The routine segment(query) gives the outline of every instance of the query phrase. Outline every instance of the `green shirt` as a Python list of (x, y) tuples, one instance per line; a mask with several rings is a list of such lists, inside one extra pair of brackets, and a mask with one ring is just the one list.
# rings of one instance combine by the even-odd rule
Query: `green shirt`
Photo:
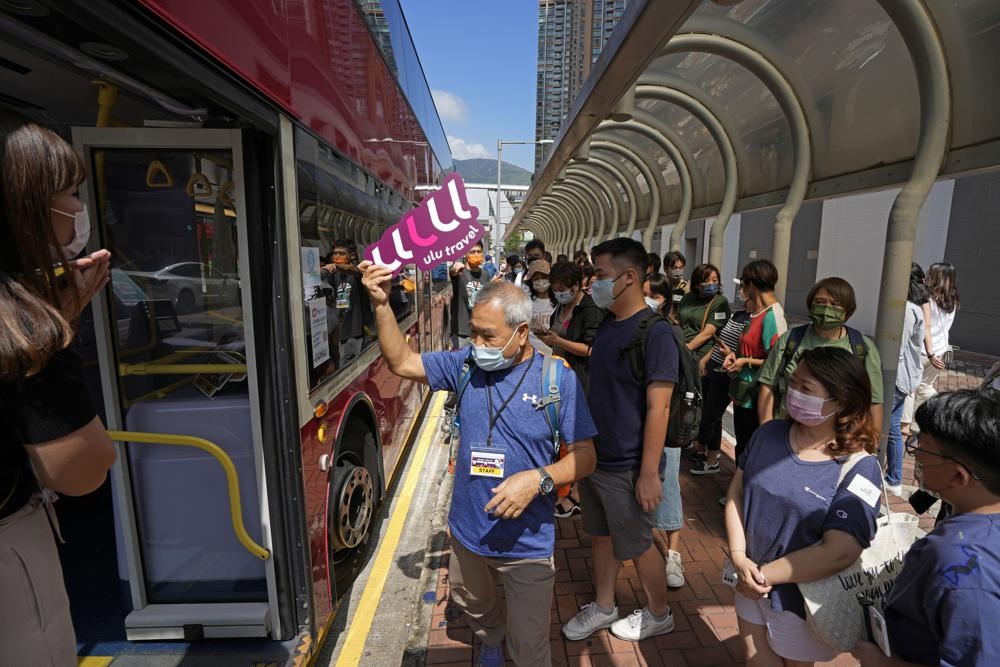
[[(720, 329), (725, 325), (729, 318), (730, 314), (729, 304), (725, 296), (718, 294), (713, 298), (703, 298), (692, 292), (684, 295), (678, 306), (678, 315), (681, 327), (686, 341), (689, 342), (697, 336), (703, 328), (702, 322)], [(693, 352), (699, 359), (709, 352), (714, 345), (714, 341), (710, 338)], [(711, 307), (706, 318), (705, 313), (711, 303)]]
[[(759, 374), (759, 382), (775, 388), (775, 418), (780, 419), (787, 417), (784, 404), (784, 397), (788, 382), (803, 352), (816, 347), (831, 346), (852, 352), (849, 337), (846, 332), (842, 337), (834, 340), (827, 340), (815, 334), (812, 325), (805, 325), (808, 327), (801, 343), (795, 351), (783, 372), (779, 367), (783, 356), (787, 340), (791, 330), (781, 335), (772, 348)], [(862, 336), (868, 348), (864, 363), (872, 386), (872, 404), (879, 404), (883, 402), (883, 388), (880, 356), (873, 340), (866, 336)]]

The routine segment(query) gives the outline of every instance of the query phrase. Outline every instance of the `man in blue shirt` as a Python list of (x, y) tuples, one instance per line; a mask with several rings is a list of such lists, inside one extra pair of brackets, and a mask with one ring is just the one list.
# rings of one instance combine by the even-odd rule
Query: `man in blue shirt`
[[(472, 372), (458, 404), (461, 432), (449, 518), (451, 541), (449, 576), (453, 601), (467, 613), (474, 632), (483, 643), (479, 665), (503, 665), (501, 642), (506, 634), (507, 655), (518, 665), (551, 665), (549, 634), (554, 577), (554, 486), (571, 483), (593, 471), (595, 457), (592, 439), (597, 433), (578, 380), (567, 364), (561, 372), (558, 435), (567, 445), (568, 454), (556, 462), (557, 450), (542, 401), (549, 395), (542, 378), (543, 357), (527, 342), (532, 301), (520, 288), (501, 282), (484, 285), (476, 296), (469, 323), (472, 347), (450, 352), (417, 354), (407, 345), (388, 304), (390, 271), (366, 262), (360, 266), (374, 306), (379, 345), (390, 371), (402, 377), (427, 383), (432, 389), (459, 392), (466, 360)], [(507, 604), (498, 596), (494, 575), (502, 579)]]
[(876, 645), (862, 641), (853, 652), (863, 665), (1000, 665), (1000, 529), (1000, 392), (986, 389), (939, 393), (920, 406), (914, 415), (921, 432), (906, 442), (907, 453), (915, 457), (915, 476), (922, 489), (939, 496), (953, 506), (953, 514), (938, 524), (933, 531), (910, 547), (892, 589), (885, 600), (885, 617), (892, 657), (886, 657)]
[[(597, 305), (610, 311), (594, 339), (589, 363), (590, 385), (588, 400), (600, 435), (595, 439), (597, 462), (595, 473), (580, 483), (583, 527), (592, 540), (596, 600), (588, 604), (561, 629), (565, 638), (578, 641), (607, 626), (619, 638), (636, 641), (673, 630), (673, 619), (667, 603), (664, 558), (653, 541), (654, 513), (662, 498), (662, 477), (670, 398), (678, 376), (679, 352), (666, 320), (653, 323), (644, 351), (645, 379), (642, 384), (632, 373), (625, 352), (641, 322), (650, 314), (641, 289), (647, 266), (646, 251), (640, 243), (626, 238), (618, 238), (597, 245), (593, 251), (597, 279), (592, 286), (592, 296)], [(647, 606), (620, 620), (614, 597), (619, 561), (632, 560), (646, 595)]]

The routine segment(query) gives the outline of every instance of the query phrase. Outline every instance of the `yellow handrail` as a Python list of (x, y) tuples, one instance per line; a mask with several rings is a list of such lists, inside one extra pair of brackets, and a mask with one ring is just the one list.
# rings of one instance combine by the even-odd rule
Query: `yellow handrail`
[(138, 442), (142, 443), (187, 446), (199, 448), (216, 458), (223, 468), (227, 481), (232, 526), (237, 538), (248, 551), (262, 560), (269, 559), (270, 553), (254, 541), (246, 531), (242, 514), (236, 468), (228, 454), (217, 445), (205, 439), (193, 436), (127, 431), (107, 431), (112, 440), (123, 442)]
[(119, 375), (124, 376), (134, 375), (139, 376), (147, 375), (196, 374), (200, 373), (207, 374), (246, 374), (247, 364), (166, 364), (146, 363), (128, 364), (120, 363), (119, 368)]

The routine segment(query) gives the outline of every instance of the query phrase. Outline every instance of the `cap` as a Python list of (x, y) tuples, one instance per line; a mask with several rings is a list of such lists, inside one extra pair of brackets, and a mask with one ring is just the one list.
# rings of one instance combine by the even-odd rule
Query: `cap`
[(541, 259), (540, 260), (536, 260), (529, 265), (525, 278), (530, 280), (536, 273), (539, 273), (549, 275), (551, 271), (551, 267), (548, 261)]
[(738, 286), (742, 286), (742, 282), (740, 278), (733, 278), (732, 280), (734, 284)]

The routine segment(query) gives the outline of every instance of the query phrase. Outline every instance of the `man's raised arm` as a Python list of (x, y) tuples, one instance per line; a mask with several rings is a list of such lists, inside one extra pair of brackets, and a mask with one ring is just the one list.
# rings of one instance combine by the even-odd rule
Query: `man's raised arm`
[(391, 272), (385, 267), (375, 265), (366, 260), (357, 267), (362, 273), (362, 282), (368, 291), (374, 312), (378, 343), (390, 371), (398, 376), (426, 383), (427, 379), (421, 355), (410, 348), (398, 326), (395, 315), (389, 303), (389, 295), (391, 288)]

